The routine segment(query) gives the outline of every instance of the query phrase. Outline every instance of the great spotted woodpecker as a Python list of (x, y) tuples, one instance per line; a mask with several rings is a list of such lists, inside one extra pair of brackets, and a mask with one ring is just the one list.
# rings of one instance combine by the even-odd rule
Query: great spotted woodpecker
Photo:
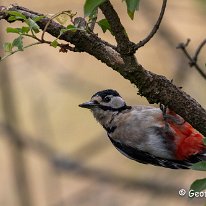
[(128, 106), (116, 90), (107, 89), (109, 90), (100, 91), (93, 95), (90, 101), (79, 105), (81, 107), (90, 109), (96, 119), (104, 128), (107, 132), (108, 136), (112, 143), (122, 154), (131, 159), (144, 164), (151, 164), (156, 166), (160, 166), (173, 169), (189, 169), (192, 164), (206, 159), (206, 147), (203, 142), (203, 136), (194, 129), (191, 125), (178, 115), (168, 109), (164, 114), (161, 109), (149, 106)]

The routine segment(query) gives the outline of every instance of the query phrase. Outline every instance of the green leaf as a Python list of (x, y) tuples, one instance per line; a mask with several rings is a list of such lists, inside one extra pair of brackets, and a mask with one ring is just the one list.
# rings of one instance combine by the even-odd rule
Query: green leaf
[(86, 17), (92, 14), (93, 11), (100, 5), (107, 0), (86, 0), (84, 6), (84, 16)]
[(74, 25), (71, 24), (66, 27), (68, 30), (77, 29)]
[(30, 30), (30, 28), (28, 27), (23, 27), (21, 28), (22, 30), (23, 35), (24, 33), (28, 33)]
[(17, 28), (7, 27), (6, 32), (9, 33), (19, 33), (19, 28)]
[(206, 178), (202, 178), (204, 179), (199, 179), (194, 181), (190, 187), (190, 190), (194, 190), (195, 192), (199, 192), (205, 190), (206, 188)]
[(44, 16), (36, 16), (38, 17), (34, 17), (31, 19), (35, 22), (37, 22), (43, 19), (44, 18), (46, 17)]
[(89, 16), (89, 19), (92, 20), (92, 19), (97, 17), (98, 12), (98, 8), (95, 8), (91, 13)]
[(65, 29), (62, 29), (61, 28), (59, 37), (64, 33), (68, 31), (71, 31), (76, 32), (77, 28), (73, 25), (68, 25)]
[(204, 145), (206, 145), (206, 138), (204, 136), (203, 141)]
[(139, 6), (140, 0), (125, 0), (126, 2), (127, 8), (127, 12), (129, 16), (132, 20), (134, 19), (134, 15), (135, 11), (139, 9)]
[(112, 30), (111, 32), (111, 27), (108, 21), (106, 20), (108, 19), (103, 19), (97, 22), (100, 27), (103, 29), (101, 30), (105, 33), (108, 29), (110, 31), (113, 36)]
[(22, 42), (23, 37), (20, 35), (19, 37), (13, 40), (12, 45), (13, 47), (17, 47), (19, 51), (23, 51), (23, 40)]
[(24, 34), (29, 32), (30, 30), (30, 28), (28, 27), (17, 28), (7, 27), (6, 31), (8, 32), (6, 33), (13, 33)]
[(10, 16), (8, 19), (8, 21), (13, 21), (17, 20), (15, 16)]
[(67, 30), (76, 31), (78, 29), (73, 25), (68, 25), (67, 28)]
[(13, 49), (12, 43), (8, 42), (7, 42), (3, 44), (4, 51), (7, 52), (12, 52), (12, 47)]
[(7, 11), (7, 13), (15, 17), (15, 19), (13, 20), (20, 19), (26, 20), (26, 15), (25, 17), (22, 13), (15, 11)]
[(54, 40), (53, 43), (52, 41), (50, 45), (55, 48), (59, 45), (58, 44), (57, 40)]
[(39, 27), (33, 19), (29, 18), (26, 22), (28, 24), (30, 28), (31, 29), (36, 33), (38, 33), (40, 28)]
[(67, 29), (61, 29), (60, 31), (60, 35), (58, 36), (60, 36), (64, 33), (68, 31)]
[(206, 161), (203, 161), (196, 163), (192, 165), (191, 169), (196, 170), (202, 171), (206, 171)]

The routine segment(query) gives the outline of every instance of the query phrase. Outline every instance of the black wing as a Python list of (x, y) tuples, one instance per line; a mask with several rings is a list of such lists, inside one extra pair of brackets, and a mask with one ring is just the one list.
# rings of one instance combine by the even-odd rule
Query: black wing
[(114, 139), (110, 138), (111, 141), (114, 146), (123, 154), (129, 158), (138, 162), (145, 164), (152, 164), (152, 165), (164, 167), (174, 169), (190, 169), (191, 165), (202, 160), (200, 156), (201, 155), (194, 155), (189, 158), (190, 159), (184, 160), (175, 160), (160, 158), (148, 153), (149, 152), (145, 152), (132, 147), (113, 140)]

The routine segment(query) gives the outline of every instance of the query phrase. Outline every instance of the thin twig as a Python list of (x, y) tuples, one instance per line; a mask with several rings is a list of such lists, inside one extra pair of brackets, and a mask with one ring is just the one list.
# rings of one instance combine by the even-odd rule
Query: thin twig
[(177, 49), (181, 49), (183, 53), (184, 53), (187, 58), (188, 58), (190, 67), (195, 67), (196, 69), (205, 80), (206, 78), (206, 74), (203, 70), (199, 65), (197, 62), (198, 58), (199, 55), (201, 50), (206, 43), (206, 39), (202, 41), (202, 42), (198, 47), (196, 51), (194, 56), (192, 57), (187, 50), (187, 46), (188, 46), (190, 42), (190, 38), (189, 40), (188, 38), (186, 43), (180, 43), (177, 47)]
[[(20, 51), (22, 51), (18, 49), (14, 51), (13, 51), (7, 55), (3, 56), (0, 60), (0, 62), (12, 55)], [(31, 47), (35, 45), (42, 44), (42, 42), (37, 42), (30, 44), (22, 48), (25, 49)]]
[(45, 26), (42, 33), (41, 38), (42, 42), (44, 40), (44, 36), (46, 31), (52, 20), (62, 14), (64, 12), (60, 12), (58, 13), (53, 15), (49, 20)]
[(204, 39), (200, 45), (198, 47), (193, 58), (193, 59), (196, 63), (198, 59), (198, 57), (202, 49), (206, 43), (206, 39)]
[[(91, 19), (93, 20), (91, 20), (89, 28), (91, 32), (92, 31), (93, 33), (97, 19), (97, 13), (96, 16)], [(98, 13), (98, 10), (97, 11)]]
[(108, 21), (111, 27), (111, 29), (115, 37), (117, 44), (118, 51), (122, 54), (130, 54), (135, 52), (135, 51), (133, 52), (133, 48), (135, 45), (134, 43), (130, 41), (125, 29), (121, 22), (119, 17), (116, 11), (110, 1), (108, 1), (110, 0), (106, 1), (102, 4), (101, 4), (99, 8), (100, 8), (105, 17)]
[(163, 18), (165, 11), (167, 3), (167, 0), (163, 0), (162, 5), (161, 11), (157, 21), (152, 30), (147, 37), (142, 40), (138, 43), (136, 44), (135, 48), (136, 50), (143, 46), (150, 41), (155, 34), (159, 28)]

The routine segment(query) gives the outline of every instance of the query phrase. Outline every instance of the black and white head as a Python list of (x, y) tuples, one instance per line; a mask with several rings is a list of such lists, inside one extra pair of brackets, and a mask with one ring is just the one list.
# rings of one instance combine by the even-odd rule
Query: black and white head
[(117, 91), (110, 89), (107, 90), (99, 91), (92, 96), (90, 101), (79, 105), (81, 107), (90, 109), (93, 113), (94, 116), (101, 124), (108, 119), (115, 113), (117, 113), (129, 108), (124, 101)]

